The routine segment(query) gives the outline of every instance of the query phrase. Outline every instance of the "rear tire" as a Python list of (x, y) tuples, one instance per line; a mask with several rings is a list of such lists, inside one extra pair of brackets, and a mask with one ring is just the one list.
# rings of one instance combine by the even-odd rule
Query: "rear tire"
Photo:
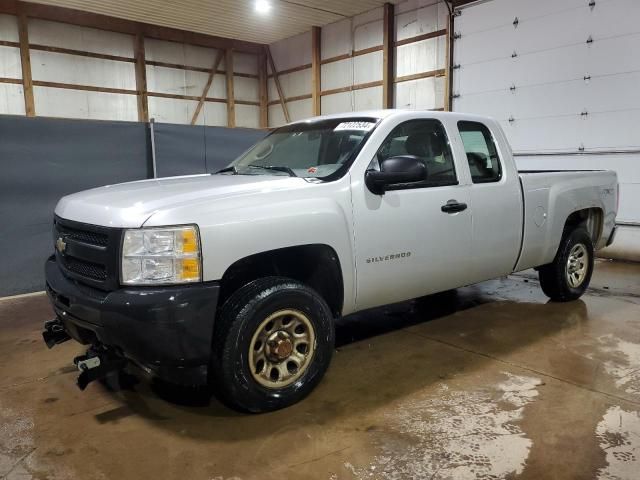
[(583, 294), (588, 287), (593, 272), (594, 260), (594, 250), (592, 240), (587, 230), (581, 226), (563, 236), (559, 247), (553, 262), (539, 268), (539, 277), (542, 290), (552, 301), (565, 302), (577, 299)]
[(268, 277), (253, 281), (235, 292), (223, 305), (216, 320), (211, 370), (214, 392), (221, 401), (233, 409), (255, 413), (277, 410), (298, 402), (311, 392), (319, 382), (328, 368), (333, 351), (335, 338), (333, 317), (330, 309), (322, 297), (312, 289), (294, 280), (280, 277)]

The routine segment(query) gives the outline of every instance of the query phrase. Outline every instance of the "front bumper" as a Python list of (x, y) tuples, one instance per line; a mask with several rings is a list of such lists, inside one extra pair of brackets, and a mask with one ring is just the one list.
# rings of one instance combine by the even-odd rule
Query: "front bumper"
[(45, 269), (47, 292), (57, 316), (62, 323), (67, 334), (80, 343), (106, 346), (139, 366), (149, 374), (170, 382), (183, 385), (203, 385), (207, 383), (214, 322), (220, 287), (218, 282), (207, 282), (195, 285), (181, 286), (123, 288), (107, 293), (84, 285), (65, 276), (53, 256), (46, 261)]

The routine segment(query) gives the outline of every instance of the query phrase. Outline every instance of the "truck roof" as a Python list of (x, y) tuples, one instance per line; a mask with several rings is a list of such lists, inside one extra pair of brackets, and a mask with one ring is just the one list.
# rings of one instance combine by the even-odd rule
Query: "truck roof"
[(405, 116), (408, 114), (428, 114), (428, 118), (438, 118), (451, 117), (459, 119), (478, 120), (488, 120), (490, 117), (457, 112), (449, 112), (433, 110), (420, 110), (398, 109), (380, 109), (378, 110), (370, 110), (350, 112), (346, 112), (319, 116), (292, 122), (290, 124), (305, 122), (346, 118), (367, 117), (382, 119), (397, 116)]

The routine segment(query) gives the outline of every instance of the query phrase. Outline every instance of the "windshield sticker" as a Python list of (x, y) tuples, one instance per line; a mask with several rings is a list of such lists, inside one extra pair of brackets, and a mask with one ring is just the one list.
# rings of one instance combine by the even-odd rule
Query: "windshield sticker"
[(354, 121), (349, 122), (343, 122), (337, 125), (334, 129), (334, 131), (352, 130), (361, 131), (370, 131), (376, 124), (372, 122)]

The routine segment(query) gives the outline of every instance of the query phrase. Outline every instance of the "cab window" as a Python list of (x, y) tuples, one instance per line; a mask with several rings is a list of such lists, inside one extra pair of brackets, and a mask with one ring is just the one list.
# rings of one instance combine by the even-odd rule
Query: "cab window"
[(459, 121), (458, 127), (464, 146), (470, 170), (473, 183), (483, 183), (496, 182), (500, 180), (502, 176), (502, 171), (497, 149), (490, 131), (484, 124), (478, 122), (464, 121)]
[(443, 126), (437, 119), (420, 119), (405, 122), (396, 127), (383, 142), (369, 168), (379, 170), (381, 162), (391, 157), (406, 155), (414, 156), (421, 160), (425, 165), (427, 173), (427, 177), (425, 181), (412, 184), (393, 186), (389, 189), (428, 187), (458, 184), (456, 175), (452, 153), (446, 133)]

